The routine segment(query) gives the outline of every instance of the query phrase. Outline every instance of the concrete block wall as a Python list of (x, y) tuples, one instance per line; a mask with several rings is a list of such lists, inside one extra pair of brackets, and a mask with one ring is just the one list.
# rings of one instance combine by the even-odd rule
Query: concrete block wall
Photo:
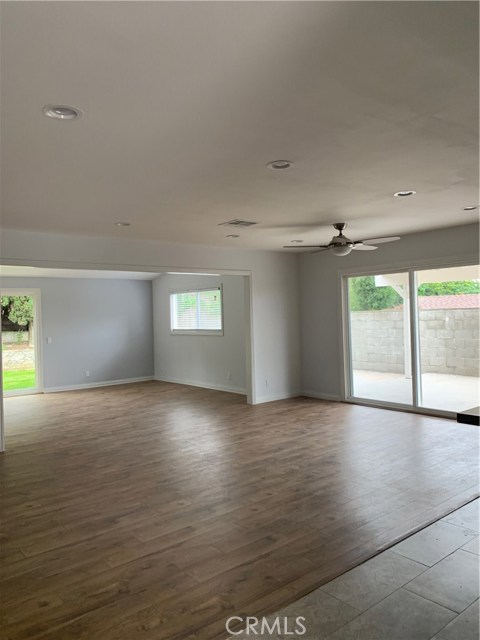
[[(480, 309), (450, 309), (444, 310), (419, 310), (420, 339), (422, 371), (467, 376), (479, 376), (479, 325)], [(399, 310), (382, 310), (378, 311), (359, 311), (351, 313), (352, 358), (354, 369), (396, 373), (404, 373), (404, 349), (403, 312)]]
[(380, 310), (382, 311), (359, 311), (351, 313), (352, 360), (354, 369), (399, 373), (404, 371), (403, 326), (403, 311)]
[(419, 314), (420, 330), (420, 341), (422, 364), (422, 370), (426, 372), (445, 373), (456, 375), (479, 376), (479, 309), (450, 309), (448, 310), (421, 310)]

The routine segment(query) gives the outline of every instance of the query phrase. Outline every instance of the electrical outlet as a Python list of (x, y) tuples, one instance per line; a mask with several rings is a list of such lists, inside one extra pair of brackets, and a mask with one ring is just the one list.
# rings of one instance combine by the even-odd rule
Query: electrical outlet
[(231, 380), (231, 373), (229, 372), (227, 372), (227, 379), (230, 380)]
[(90, 377), (90, 373), (87, 369), (85, 372), (85, 377), (88, 377), (86, 378)]
[(268, 388), (268, 381), (269, 380), (265, 379), (265, 387)]
[(52, 339), (51, 337), (47, 337), (46, 342), (48, 343), (46, 344), (50, 344), (52, 343)]

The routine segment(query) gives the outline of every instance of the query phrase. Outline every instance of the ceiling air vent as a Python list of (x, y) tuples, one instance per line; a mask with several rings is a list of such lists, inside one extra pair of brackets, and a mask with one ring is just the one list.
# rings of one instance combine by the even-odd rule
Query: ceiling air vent
[(257, 224), (257, 222), (249, 221), (238, 219), (234, 219), (223, 223), (221, 223), (217, 226), (224, 226), (243, 227), (249, 227), (253, 225)]

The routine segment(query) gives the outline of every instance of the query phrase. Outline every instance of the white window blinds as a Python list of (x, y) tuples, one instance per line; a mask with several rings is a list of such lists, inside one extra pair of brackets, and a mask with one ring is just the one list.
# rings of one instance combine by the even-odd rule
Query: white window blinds
[(171, 307), (171, 328), (172, 332), (206, 332), (221, 333), (223, 329), (222, 316), (222, 309), (221, 288), (216, 288), (172, 293), (170, 297)]

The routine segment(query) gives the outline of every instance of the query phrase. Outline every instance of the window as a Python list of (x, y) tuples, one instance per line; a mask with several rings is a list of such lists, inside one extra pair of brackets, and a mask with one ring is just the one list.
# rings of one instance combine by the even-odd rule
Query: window
[(480, 273), (477, 265), (458, 266), (429, 269), (408, 269), (400, 273), (381, 273), (358, 276), (346, 276), (347, 350), (347, 377), (348, 397), (396, 405), (402, 405), (452, 414), (470, 409), (478, 405), (478, 392), (480, 380), (480, 362), (478, 346), (480, 322)]
[(212, 289), (204, 289), (170, 293), (171, 318), (171, 332), (177, 334), (223, 335), (222, 291), (220, 287)]

